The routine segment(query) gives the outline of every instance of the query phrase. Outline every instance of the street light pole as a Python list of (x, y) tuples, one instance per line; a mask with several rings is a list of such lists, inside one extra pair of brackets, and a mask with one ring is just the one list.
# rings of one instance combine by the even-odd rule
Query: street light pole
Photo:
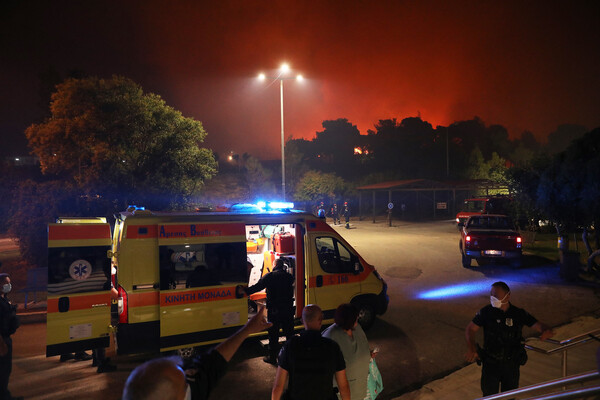
[[(280, 81), (280, 103), (281, 125), (281, 158), (282, 180), (282, 200), (285, 201), (286, 199), (285, 166), (285, 145), (284, 122), (283, 90), (283, 80), (288, 79), (293, 79), (287, 75), (290, 70), (288, 65), (284, 63), (281, 65), (278, 76), (271, 78)], [(302, 75), (298, 74), (294, 79), (298, 81), (302, 81), (303, 79)], [(258, 77), (260, 81), (261, 80), (265, 80), (266, 78), (265, 74), (261, 73)]]
[(285, 138), (284, 133), (284, 122), (283, 99), (283, 79), (280, 79), (280, 96), (281, 118), (281, 162), (282, 168), (281, 166), (282, 172), (282, 197), (284, 202), (286, 199), (286, 194), (285, 171), (285, 149), (284, 142)]

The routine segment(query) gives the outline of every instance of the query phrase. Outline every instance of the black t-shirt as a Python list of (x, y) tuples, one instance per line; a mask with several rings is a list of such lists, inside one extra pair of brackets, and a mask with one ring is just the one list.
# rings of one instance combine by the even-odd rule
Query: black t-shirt
[(210, 352), (186, 362), (184, 365), (185, 370), (193, 369), (197, 372), (192, 376), (186, 376), (186, 379), (191, 389), (193, 400), (201, 400), (208, 399), (209, 395), (226, 372), (228, 363), (219, 352), (213, 349)]
[(9, 300), (3, 296), (0, 296), (0, 335), (5, 338), (7, 338), (11, 335), (15, 333), (20, 324), (16, 312), (16, 305), (11, 304)]
[(264, 276), (254, 285), (246, 289), (247, 294), (255, 293), (266, 288), (267, 296), (267, 308), (269, 309), (278, 308), (283, 310), (289, 308), (290, 310), (293, 305), (293, 276), (282, 269), (275, 269)]
[(295, 336), (286, 342), (278, 357), (278, 365), (289, 373), (288, 392), (290, 399), (328, 400), (333, 396), (333, 377), (335, 373), (346, 369), (343, 355), (337, 343), (330, 339), (322, 337), (319, 331), (314, 330), (302, 331), (300, 336)]
[(481, 309), (472, 320), (476, 325), (484, 328), (484, 349), (486, 356), (500, 360), (507, 360), (512, 359), (518, 355), (523, 349), (522, 340), (522, 329), (524, 325), (530, 327), (538, 321), (533, 316), (523, 309), (517, 307), (510, 304), (506, 312), (501, 309), (488, 305)]

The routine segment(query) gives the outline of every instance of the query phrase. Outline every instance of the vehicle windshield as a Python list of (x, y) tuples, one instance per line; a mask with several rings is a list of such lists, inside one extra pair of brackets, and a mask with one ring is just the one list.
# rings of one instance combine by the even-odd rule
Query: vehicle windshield
[(511, 220), (507, 217), (499, 216), (478, 216), (476, 217), (471, 217), (467, 222), (467, 227), (472, 228), (498, 229), (512, 229), (513, 227)]
[(483, 212), (485, 211), (486, 201), (484, 200), (477, 200), (467, 199), (469, 200), (465, 200), (463, 208), (464, 213), (465, 212)]

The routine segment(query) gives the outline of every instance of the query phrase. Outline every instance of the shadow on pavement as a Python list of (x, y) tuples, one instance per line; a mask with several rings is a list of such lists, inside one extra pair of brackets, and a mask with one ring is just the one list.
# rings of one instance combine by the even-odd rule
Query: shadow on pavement
[(376, 359), (378, 367), (381, 373), (384, 387), (384, 389), (378, 399), (385, 400), (394, 398), (405, 392), (413, 383), (421, 380), (421, 371), (419, 358), (415, 344), (405, 333), (402, 329), (381, 319), (376, 319), (372, 328), (366, 332), (371, 349), (376, 346), (380, 347), (380, 351)]

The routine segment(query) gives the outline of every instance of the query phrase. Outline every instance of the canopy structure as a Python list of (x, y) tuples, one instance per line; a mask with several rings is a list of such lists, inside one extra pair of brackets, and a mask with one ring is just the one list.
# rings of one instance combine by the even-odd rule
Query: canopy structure
[(358, 187), (359, 199), (359, 219), (363, 220), (363, 214), (371, 205), (373, 222), (377, 221), (376, 216), (391, 210), (388, 215), (391, 219), (391, 214), (401, 219), (419, 219), (445, 217), (454, 218), (460, 204), (466, 199), (475, 196), (485, 196), (495, 194), (508, 194), (508, 186), (487, 180), (438, 181), (425, 179), (411, 179), (384, 182)]

